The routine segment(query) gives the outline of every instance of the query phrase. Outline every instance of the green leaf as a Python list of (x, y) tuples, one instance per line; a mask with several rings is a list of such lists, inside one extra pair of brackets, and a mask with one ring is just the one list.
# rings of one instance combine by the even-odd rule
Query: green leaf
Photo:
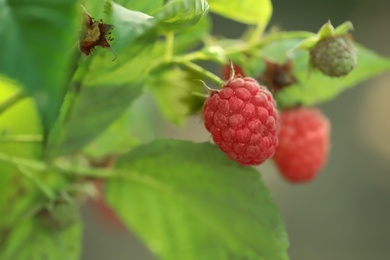
[(84, 87), (75, 101), (74, 108), (71, 114), (65, 123), (66, 129), (63, 130), (61, 137), (61, 143), (58, 148), (54, 142), (47, 148), (49, 152), (58, 155), (64, 155), (79, 151), (81, 149), (95, 138), (101, 133), (128, 108), (132, 101), (141, 94), (141, 86), (138, 82), (129, 86), (125, 84), (121, 85), (104, 85), (93, 87)]
[[(61, 259), (74, 260), (79, 259), (81, 251), (81, 227), (79, 218), (76, 215), (76, 207), (68, 208), (67, 206), (66, 210), (59, 209), (59, 212), (51, 214), (47, 213), (42, 213), (31, 219), (23, 221), (8, 231), (3, 244), (0, 244), (0, 259), (7, 260), (11, 260), (15, 259), (22, 260)], [(69, 222), (69, 219), (65, 219), (64, 216), (69, 216), (73, 214), (75, 218)]]
[(134, 136), (132, 132), (133, 123), (131, 116), (132, 110), (128, 109), (116, 120), (100, 135), (91, 143), (84, 149), (85, 153), (94, 158), (103, 158), (110, 155), (115, 154), (126, 152), (132, 147), (138, 145), (140, 141)]
[(38, 107), (46, 134), (54, 123), (58, 115), (68, 82), (73, 54), (69, 52), (77, 41), (75, 37), (78, 33), (74, 23), (76, 0), (61, 0), (55, 1), (47, 0), (33, 1), (11, 0), (0, 0), (0, 35), (4, 36), (0, 42), (0, 72), (19, 81), (28, 93), (33, 96)]
[(208, 12), (209, 6), (206, 0), (171, 0), (160, 10), (155, 14), (156, 19), (159, 21), (158, 24), (161, 29), (165, 31), (176, 30), (188, 27), (195, 24)]
[(105, 8), (105, 4), (107, 0), (96, 0), (92, 1), (81, 1), (83, 2), (82, 4), (89, 14), (95, 19), (104, 19)]
[[(182, 53), (189, 50), (195, 46), (199, 45), (211, 32), (211, 21), (210, 17), (206, 16), (200, 20), (196, 25), (189, 27), (184, 30), (179, 31), (175, 36), (174, 43), (174, 54)], [(160, 45), (163, 45), (162, 48), (165, 48), (165, 41)]]
[[(11, 225), (20, 220), (20, 218), (32, 211), (37, 204), (35, 194), (25, 195), (34, 190), (33, 186), (29, 181), (24, 179), (17, 171), (14, 167), (0, 160), (0, 240), (2, 236), (2, 231), (5, 226)], [(30, 98), (26, 98), (13, 106), (0, 115), (0, 137), (24, 135), (41, 135), (42, 131), (39, 121), (39, 116), (33, 100)], [(41, 158), (41, 145), (37, 143), (4, 142), (0, 141), (0, 152), (9, 155), (24, 158), (38, 159)], [(13, 80), (0, 77), (0, 104), (16, 93), (20, 91), (20, 89)]]
[(123, 113), (142, 92), (142, 87), (148, 76), (149, 70), (151, 66), (151, 60), (154, 60), (162, 56), (160, 50), (155, 51), (154, 47), (157, 35), (148, 34), (141, 37), (131, 44), (122, 49), (118, 54), (117, 58), (113, 63), (110, 56), (111, 53), (104, 49), (100, 49), (99, 55), (93, 57), (80, 67), (77, 74), (74, 79), (74, 92), (69, 94), (66, 106), (73, 106), (69, 114), (57, 123), (55, 132), (51, 137), (46, 150), (48, 158), (52, 158), (57, 155), (63, 155), (73, 153), (80, 150), (98, 136)]
[[(298, 79), (298, 83), (284, 89), (276, 94), (276, 98), (280, 107), (293, 106), (297, 104), (312, 105), (330, 100), (343, 91), (390, 69), (390, 59), (382, 57), (360, 45), (356, 45), (357, 49), (357, 66), (351, 73), (344, 77), (338, 78), (334, 78), (328, 77), (317, 71), (310, 71), (309, 64), (309, 53), (306, 51), (296, 51), (293, 56), (294, 66), (294, 73)], [(281, 62), (286, 59), (286, 53), (299, 42), (299, 39), (291, 39), (273, 43), (263, 49), (263, 53), (265, 57)]]
[(151, 15), (160, 8), (164, 5), (164, 0), (143, 1), (125, 0), (116, 0), (115, 2), (130, 10), (138, 11)]
[[(174, 41), (173, 52), (175, 55), (180, 54), (193, 49), (201, 44), (204, 39), (208, 36), (211, 31), (211, 22), (210, 17), (206, 16), (199, 21), (196, 25), (192, 26), (178, 32), (174, 36)], [(160, 41), (156, 43), (155, 50), (158, 53), (164, 53), (166, 49), (166, 41)]]
[(177, 125), (182, 125), (189, 115), (199, 111), (204, 103), (205, 97), (200, 97), (199, 94), (206, 94), (204, 87), (200, 81), (196, 81), (197, 76), (192, 73), (178, 69), (169, 69), (171, 70), (161, 72), (158, 76), (151, 78), (147, 84), (161, 111), (164, 116), (173, 123)]
[(112, 16), (112, 20), (115, 30), (113, 31), (115, 40), (112, 46), (117, 52), (124, 46), (133, 42), (138, 38), (146, 33), (155, 26), (156, 21), (153, 17), (141, 12), (129, 10), (122, 6), (112, 2), (111, 4)]
[(175, 260), (222, 259), (288, 259), (286, 252), (288, 243), (283, 224), (267, 189), (261, 181), (259, 173), (254, 168), (242, 167), (231, 161), (213, 145), (209, 143), (196, 144), (187, 141), (161, 140), (137, 148), (119, 160), (117, 169), (121, 175), (121, 179), (113, 179), (109, 181), (106, 194), (108, 201), (131, 229), (138, 233), (154, 252), (163, 259)]
[(272, 13), (272, 4), (270, 0), (208, 0), (209, 5), (211, 11), (225, 17), (242, 23), (259, 25), (265, 28), (270, 20)]

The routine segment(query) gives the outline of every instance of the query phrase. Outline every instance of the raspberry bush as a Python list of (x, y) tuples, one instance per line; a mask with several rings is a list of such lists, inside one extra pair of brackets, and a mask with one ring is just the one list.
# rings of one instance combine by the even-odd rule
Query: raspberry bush
[[(314, 107), (333, 98), (346, 89), (390, 69), (390, 60), (374, 53), (348, 38), (348, 43), (328, 44), (333, 39), (342, 39), (351, 34), (352, 24), (348, 21), (335, 28), (329, 21), (318, 32), (267, 30), (272, 13), (271, 0), (176, 0), (114, 1), (70, 0), (21, 2), (12, 0), (0, 2), (0, 168), (0, 259), (80, 259), (82, 230), (79, 208), (89, 198), (107, 204), (125, 226), (139, 236), (157, 257), (164, 259), (288, 259), (287, 249), (289, 244), (283, 221), (256, 167), (271, 157), (285, 177), (296, 182), (308, 181), (321, 171), (328, 153), (329, 131), (327, 121)], [(163, 119), (179, 127), (191, 116), (197, 116), (210, 134), (210, 139), (203, 142), (161, 138), (159, 123)], [(239, 39), (225, 39), (211, 34), (212, 23), (209, 16), (213, 13), (248, 26)], [(162, 116), (157, 118), (151, 109), (153, 101)], [(104, 202), (97, 183), (104, 183)], [(216, 70), (206, 69), (205, 61), (214, 65)]]

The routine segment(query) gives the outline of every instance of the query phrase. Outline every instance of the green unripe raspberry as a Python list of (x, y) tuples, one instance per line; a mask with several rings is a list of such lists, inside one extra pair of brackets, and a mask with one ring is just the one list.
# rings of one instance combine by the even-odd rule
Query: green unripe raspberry
[(331, 77), (338, 77), (346, 75), (356, 66), (357, 59), (356, 54), (356, 50), (349, 35), (340, 35), (338, 36), (328, 37), (319, 41), (316, 45), (310, 52), (310, 59), (311, 65), (315, 68), (319, 69), (323, 73)]

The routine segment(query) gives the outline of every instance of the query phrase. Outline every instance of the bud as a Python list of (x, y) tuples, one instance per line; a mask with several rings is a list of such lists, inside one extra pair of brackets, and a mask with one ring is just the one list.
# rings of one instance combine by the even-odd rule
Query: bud
[(339, 77), (344, 76), (351, 72), (356, 65), (357, 61), (356, 50), (349, 34), (327, 37), (321, 40), (311, 49), (310, 54), (310, 62), (313, 67), (320, 70), (323, 73), (331, 77)]

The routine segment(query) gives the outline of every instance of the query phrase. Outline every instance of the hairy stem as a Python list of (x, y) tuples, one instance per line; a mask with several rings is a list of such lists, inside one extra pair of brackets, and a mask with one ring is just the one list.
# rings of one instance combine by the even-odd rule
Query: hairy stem
[(31, 170), (25, 167), (21, 166), (17, 166), (18, 171), (24, 176), (28, 179), (36, 186), (37, 186), (40, 191), (50, 200), (54, 200), (55, 198), (55, 194), (53, 190), (47, 185), (38, 178), (35, 175)]
[(171, 60), (173, 56), (174, 40), (174, 32), (172, 31), (170, 31), (165, 34), (166, 42), (165, 56), (165, 60), (167, 61)]
[(65, 173), (65, 174), (82, 176), (87, 177), (103, 178), (114, 177), (119, 177), (119, 174), (114, 174), (113, 170), (106, 170), (98, 169), (82, 166), (75, 165), (70, 163), (63, 159), (55, 162), (53, 164), (49, 165), (43, 162), (35, 160), (22, 158), (13, 156), (0, 152), (0, 161), (7, 163), (16, 167), (20, 170), (20, 169), (24, 169), (22, 173), (26, 173), (26, 169), (40, 172), (45, 171), (52, 170)]
[(194, 63), (190, 62), (178, 62), (177, 64), (182, 66), (189, 70), (201, 75), (206, 78), (217, 84), (219, 86), (223, 85), (224, 83), (224, 81), (216, 75), (206, 70), (200, 66)]
[(0, 136), (0, 143), (10, 142), (10, 143), (14, 142), (19, 143), (40, 143), (43, 141), (43, 137), (40, 135), (10, 135), (8, 136)]
[(262, 24), (257, 24), (257, 25), (250, 39), (249, 40), (249, 45), (255, 45), (261, 38), (264, 31), (264, 25)]
[(45, 163), (38, 161), (27, 159), (22, 158), (13, 156), (3, 153), (0, 152), (0, 161), (16, 166), (23, 166), (33, 170), (42, 171), (44, 171), (48, 169), (48, 167)]

